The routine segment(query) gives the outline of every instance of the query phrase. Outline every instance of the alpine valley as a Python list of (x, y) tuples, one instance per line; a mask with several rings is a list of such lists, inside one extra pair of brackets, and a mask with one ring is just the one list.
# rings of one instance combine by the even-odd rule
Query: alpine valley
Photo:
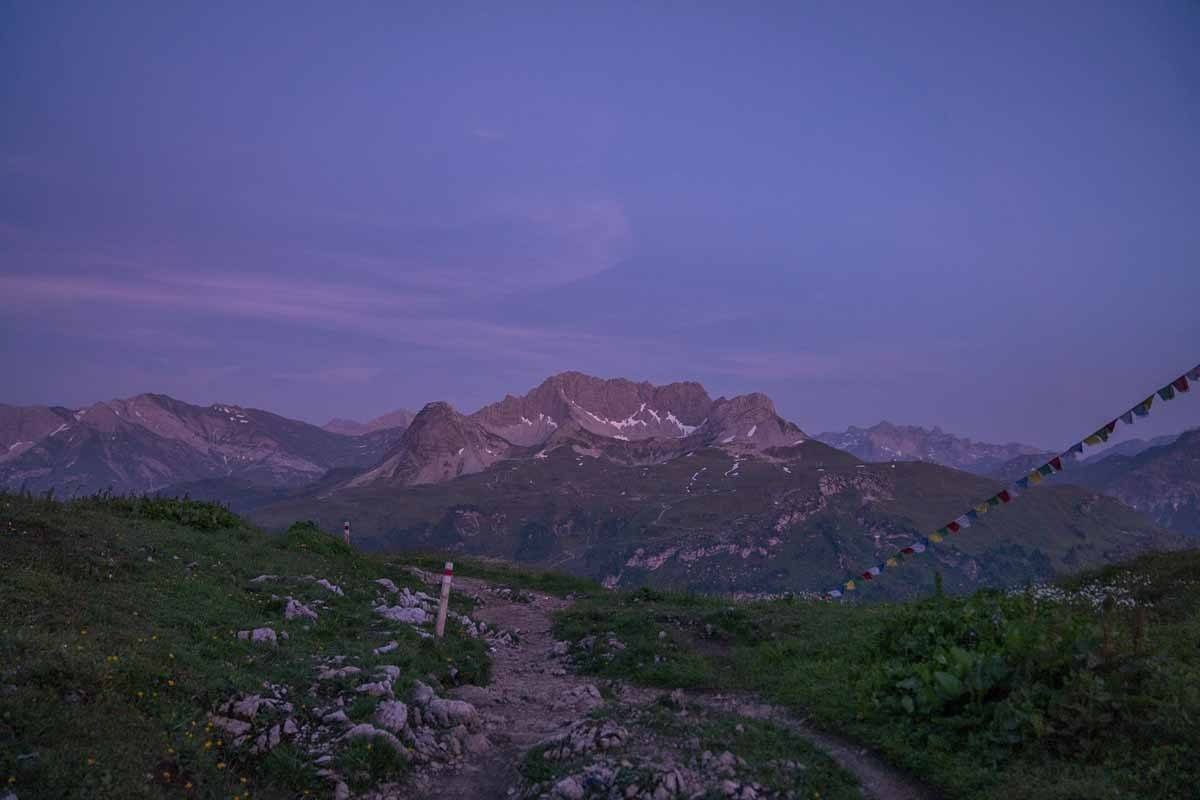
[[(156, 394), (76, 408), (0, 406), (0, 484), (9, 489), (172, 493), (223, 501), (273, 531), (305, 518), (333, 531), (351, 519), (357, 545), (374, 550), (421, 550), (503, 558), (593, 577), (612, 587), (655, 585), (700, 591), (754, 594), (821, 592), (987, 498), (1003, 486), (998, 477), (1016, 461), (1042, 455), (1036, 446), (980, 444), (939, 431), (885, 424), (812, 437), (782, 416), (762, 393), (713, 399), (699, 383), (648, 384), (567, 372), (551, 377), (532, 390), (464, 415), (445, 402), (431, 402), (414, 415), (401, 410), (364, 424), (337, 418), (322, 428), (234, 405), (194, 406)], [(1184, 546), (1200, 533), (1197, 505), (1200, 441), (1195, 433), (1070, 468), (862, 593), (865, 598), (896, 598), (929, 591), (938, 572), (950, 591), (1029, 582), (1128, 557), (1141, 551)]]

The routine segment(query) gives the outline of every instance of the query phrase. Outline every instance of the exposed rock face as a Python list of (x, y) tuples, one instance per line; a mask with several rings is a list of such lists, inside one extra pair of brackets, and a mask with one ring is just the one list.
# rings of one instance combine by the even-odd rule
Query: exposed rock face
[(702, 386), (690, 381), (659, 386), (622, 379), (601, 379), (574, 372), (553, 376), (522, 397), (509, 396), (466, 417), (444, 403), (431, 403), (421, 411), (383, 464), (347, 483), (351, 488), (383, 481), (404, 485), (435, 483), (485, 470), (503, 458), (544, 457), (548, 451), (562, 447), (625, 464), (652, 464), (675, 458), (696, 447), (716, 446), (732, 450), (756, 451), (797, 445), (807, 438), (801, 429), (778, 416), (771, 400), (761, 393), (712, 400)]
[(477, 412), (471, 416), (488, 430), (517, 445), (532, 446), (546, 442), (563, 423), (573, 422), (584, 430), (603, 436), (633, 440), (657, 437), (683, 438), (701, 425), (713, 404), (702, 385), (692, 382), (681, 382), (658, 386), (621, 379), (602, 379), (575, 372), (566, 372), (549, 378), (523, 397), (510, 396)]
[(512, 449), (510, 443), (486, 430), (476, 422), (458, 413), (446, 402), (427, 404), (404, 433), (396, 447), (387, 454), (381, 464), (350, 482), (350, 487), (386, 480), (406, 485), (442, 482), (463, 475), (479, 472), (507, 456)]
[(1007, 462), (1020, 456), (1039, 455), (1043, 452), (1041, 448), (1015, 443), (999, 445), (973, 441), (944, 432), (938, 426), (931, 429), (914, 426), (899, 426), (886, 421), (869, 428), (850, 427), (844, 432), (827, 432), (815, 436), (820, 441), (853, 454), (866, 462), (911, 461), (927, 461), (979, 474), (990, 474)]
[(375, 464), (398, 434), (386, 431), (354, 439), (263, 411), (230, 405), (194, 406), (163, 395), (147, 394), (95, 404), (85, 409), (0, 406), (0, 487), (19, 488), (22, 484), (35, 491), (53, 487), (64, 493), (88, 493), (110, 488), (118, 492), (148, 492), (179, 484), (217, 479), (240, 479), (259, 486), (298, 486), (315, 480), (331, 469)]
[(798, 426), (785, 420), (777, 414), (773, 403), (767, 396), (760, 393), (753, 393), (728, 399), (719, 398), (710, 409), (708, 420), (691, 438), (707, 445), (716, 445), (730, 449), (761, 450), (774, 447), (789, 447), (798, 445), (809, 438)]

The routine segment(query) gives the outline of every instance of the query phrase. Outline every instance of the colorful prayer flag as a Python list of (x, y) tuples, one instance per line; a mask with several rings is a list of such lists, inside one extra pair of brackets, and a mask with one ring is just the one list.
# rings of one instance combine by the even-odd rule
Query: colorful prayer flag
[(1180, 392), (1187, 392), (1189, 389), (1187, 377), (1186, 376), (1181, 376), (1172, 383), (1173, 388)]
[(944, 537), (940, 534), (936, 532), (929, 535), (930, 541), (937, 543), (942, 542)]
[(1063, 466), (1061, 457), (1057, 456), (1051, 459), (1047, 464), (1055, 471), (1063, 471)]
[(856, 589), (856, 585), (854, 581), (850, 580), (845, 583), (844, 587), (846, 591), (853, 591)]
[(986, 514), (989, 510), (990, 502), (985, 502), (977, 506), (975, 510), (978, 515)]
[(1200, 381), (1200, 364), (1198, 366), (1188, 371), (1186, 375), (1190, 380), (1195, 381)]
[(964, 514), (955, 519), (954, 522), (958, 524), (962, 528), (969, 528), (971, 524), (971, 521), (968, 516)]
[(962, 527), (957, 521), (953, 521), (944, 527), (952, 533), (957, 533)]
[(1027, 476), (1029, 484), (1035, 485), (1041, 482), (1042, 478), (1041, 474), (1038, 470), (1034, 470)]
[(828, 597), (835, 599), (842, 597), (843, 593), (837, 589), (835, 589), (828, 592)]
[(967, 519), (973, 522), (977, 520), (978, 516), (978, 511), (975, 509), (971, 509), (964, 515)]
[(1022, 489), (1028, 488), (1029, 484), (1029, 480), (1028, 476), (1019, 479), (1014, 483)]
[(1120, 416), (1120, 419), (1124, 424), (1129, 425), (1133, 425), (1133, 410), (1131, 409)]
[(1050, 463), (1046, 463), (1037, 469), (1038, 473), (1043, 476), (1048, 476), (1052, 474), (1055, 470)]
[(1001, 490), (996, 496), (997, 499), (1006, 504), (1011, 501), (1012, 497), (1011, 493), (1007, 490)]
[(1068, 452), (1075, 454), (1082, 454), (1084, 449), (1083, 442), (1077, 442), (1069, 448)]
[(1004, 500), (1000, 495), (1002, 493), (998, 493), (998, 494), (991, 497), (986, 503), (990, 506), (998, 506)]
[(1100, 436), (1096, 434), (1092, 434), (1084, 439), (1084, 443), (1090, 446), (1095, 446), (1099, 444), (1103, 441)]
[(916, 553), (921, 553), (925, 552), (926, 548), (923, 543), (918, 542), (913, 544), (910, 548)]
[(1156, 392), (1164, 401), (1168, 401), (1174, 398), (1175, 394), (1175, 388), (1169, 384)]
[(896, 557), (891, 557), (885, 562), (887, 566), (892, 567), (896, 567), (900, 564)]
[(901, 552), (905, 554), (912, 554), (916, 552), (912, 546), (902, 548)]
[(1151, 395), (1145, 399), (1142, 403), (1132, 409), (1134, 414), (1142, 417), (1147, 416), (1152, 406), (1154, 395)]
[(1115, 430), (1117, 421), (1113, 420), (1102, 428), (1109, 434), (1112, 434)]

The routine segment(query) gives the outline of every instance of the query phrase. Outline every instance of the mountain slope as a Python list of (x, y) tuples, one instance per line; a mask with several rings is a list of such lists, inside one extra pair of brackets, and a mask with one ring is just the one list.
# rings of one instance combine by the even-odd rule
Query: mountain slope
[[(0, 461), (0, 487), (41, 491), (51, 487), (68, 494), (89, 493), (110, 488), (118, 492), (147, 492), (178, 484), (216, 478), (240, 478), (263, 486), (298, 486), (317, 479), (329, 469), (344, 466), (365, 466), (377, 462), (399, 433), (383, 431), (356, 438), (342, 436), (267, 412), (230, 405), (194, 406), (161, 394), (145, 394), (96, 404), (78, 411), (36, 408), (4, 412), (8, 419), (25, 420), (8, 428), (43, 434), (14, 456)], [(53, 430), (45, 431), (55, 419), (63, 419)]]
[(869, 428), (850, 427), (845, 432), (826, 432), (816, 436), (817, 440), (851, 453), (868, 462), (911, 461), (927, 461), (983, 475), (991, 473), (1009, 461), (1022, 456), (1039, 455), (1043, 452), (1037, 447), (1016, 443), (999, 445), (980, 442), (946, 433), (938, 427), (928, 429), (916, 426), (895, 425), (885, 421)]
[(1176, 441), (1183, 434), (1168, 434), (1147, 440), (1138, 438), (1127, 440), (1111, 446), (1097, 454), (1084, 459), (1080, 463), (1084, 465), (1092, 465), (1112, 456), (1120, 455), (1129, 457), (1133, 457), (1150, 448), (1168, 445)]
[(1200, 429), (1193, 429), (1162, 445), (1147, 448), (1132, 456), (1115, 454), (1064, 473), (1064, 479), (1103, 492), (1144, 513), (1165, 527), (1186, 534), (1200, 536)]
[[(365, 482), (327, 494), (312, 493), (257, 510), (254, 518), (276, 528), (296, 518), (313, 518), (329, 526), (350, 518), (363, 545), (379, 549), (440, 549), (507, 558), (596, 578), (612, 586), (657, 585), (708, 591), (819, 591), (877, 562), (900, 544), (937, 527), (1001, 488), (995, 481), (932, 464), (860, 465), (857, 458), (812, 440), (754, 455), (707, 446), (669, 460), (624, 464), (576, 446), (544, 450), (542, 458), (512, 458), (449, 482), (404, 486), (386, 482)], [(1020, 501), (984, 518), (976, 527), (880, 583), (881, 596), (903, 596), (930, 585), (934, 568), (944, 571), (947, 585), (957, 589), (1038, 579), (1157, 547), (1173, 546), (1183, 542), (1115, 500), (1075, 486), (1048, 486), (1028, 492)], [(652, 446), (657, 440), (616, 444), (625, 448)]]
[(39, 406), (25, 407), (0, 404), (0, 464), (14, 460), (40, 440), (50, 435), (58, 429), (70, 423), (74, 417), (73, 412), (68, 408)]

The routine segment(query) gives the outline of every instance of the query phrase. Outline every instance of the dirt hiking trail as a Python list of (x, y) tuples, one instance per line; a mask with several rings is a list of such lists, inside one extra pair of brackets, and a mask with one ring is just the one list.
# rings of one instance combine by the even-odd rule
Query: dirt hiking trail
[[(936, 795), (866, 750), (818, 730), (786, 710), (744, 695), (672, 692), (678, 725), (641, 725), (641, 711), (662, 705), (663, 691), (605, 682), (605, 701), (592, 678), (572, 672), (566, 646), (553, 638), (552, 614), (569, 606), (572, 601), (532, 592), (515, 592), (474, 579), (455, 577), (454, 589), (481, 599), (471, 617), (517, 634), (515, 646), (498, 646), (493, 653), (492, 682), (488, 687), (463, 686), (448, 692), (450, 697), (472, 703), (485, 722), (490, 748), (472, 755), (457, 770), (423, 774), (409, 791), (422, 800), (457, 798), (566, 798), (601, 797), (652, 798), (725, 796), (745, 800), (770, 797), (811, 796), (773, 790), (748, 776), (745, 760), (738, 757), (736, 736), (731, 737), (727, 752), (699, 754), (691, 728), (715, 713), (748, 723), (763, 721), (791, 732), (824, 753), (859, 782), (862, 797), (878, 800), (932, 800)], [(519, 771), (527, 752), (537, 746), (576, 768), (571, 776), (552, 775), (543, 784), (534, 784)], [(777, 769), (803, 771), (809, 767), (795, 761), (781, 761)], [(636, 766), (638, 783), (620, 777)]]

